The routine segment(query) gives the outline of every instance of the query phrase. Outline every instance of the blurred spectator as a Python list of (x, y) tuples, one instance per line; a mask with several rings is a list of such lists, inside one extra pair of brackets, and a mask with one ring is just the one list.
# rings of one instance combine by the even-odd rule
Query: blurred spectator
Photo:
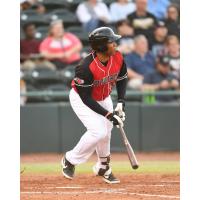
[(148, 0), (148, 4), (147, 8), (149, 12), (153, 14), (157, 19), (162, 20), (166, 17), (167, 8), (170, 4), (170, 1), (168, 0)]
[(170, 36), (168, 36), (166, 40), (166, 45), (167, 51), (168, 57), (169, 55), (171, 69), (173, 74), (178, 78), (180, 78), (180, 45), (179, 40), (176, 36), (172, 35)]
[(128, 86), (134, 89), (138, 89), (141, 87), (144, 76), (145, 75), (155, 70), (155, 59), (153, 55), (148, 49), (148, 43), (146, 37), (142, 35), (139, 35), (135, 37), (135, 51), (125, 56), (125, 60), (128, 70), (128, 78), (130, 79), (128, 83)]
[(156, 57), (159, 55), (163, 55), (165, 52), (165, 42), (167, 35), (167, 28), (165, 26), (164, 22), (160, 21), (160, 23), (159, 21), (157, 27), (155, 27), (154, 33), (154, 37), (152, 41), (153, 43), (151, 44), (152, 48), (151, 47), (153, 55)]
[(77, 16), (79, 20), (83, 25), (83, 29), (84, 28), (86, 32), (90, 32), (96, 28), (104, 25), (110, 22), (110, 14), (108, 8), (105, 3), (101, 2), (99, 2), (96, 0), (88, 0), (78, 5), (76, 12)]
[(41, 3), (37, 3), (31, 8), (35, 9), (37, 14), (45, 14), (46, 12), (46, 7)]
[(134, 49), (134, 31), (128, 20), (120, 20), (122, 21), (118, 21), (116, 25), (117, 29), (117, 33), (122, 36), (117, 42), (118, 43), (118, 47), (117, 47), (120, 52), (124, 55), (125, 55), (132, 52)]
[(25, 35), (25, 39), (22, 39), (20, 42), (20, 55), (21, 69), (25, 69), (30, 70), (37, 67), (45, 67), (53, 69), (55, 69), (55, 66), (51, 63), (45, 60), (39, 52), (39, 48), (41, 41), (35, 39), (35, 34), (36, 30), (35, 25), (31, 23), (28, 23), (23, 26), (24, 33)]
[(75, 64), (79, 62), (81, 58), (80, 51), (81, 53), (82, 46), (81, 42), (74, 34), (67, 32), (65, 34), (62, 20), (54, 20), (56, 21), (52, 21), (50, 25), (49, 36), (43, 40), (40, 46), (40, 51), (41, 53), (44, 57), (52, 62), (56, 65), (57, 69), (61, 69), (65, 68), (69, 64)]
[[(143, 85), (141, 89), (144, 91), (154, 91), (173, 90), (179, 90), (179, 82), (175, 76), (171, 73), (170, 68), (170, 61), (168, 56), (159, 56), (156, 63), (156, 71), (146, 74), (143, 81)], [(169, 95), (171, 96), (166, 95), (168, 96), (157, 96), (157, 98), (156, 99), (160, 101), (168, 101), (175, 100), (176, 98), (176, 97)]]
[(153, 34), (154, 28), (157, 24), (157, 21), (155, 16), (147, 11), (147, 0), (137, 0), (135, 1), (136, 5), (136, 11), (129, 15), (128, 14), (128, 18), (135, 31), (135, 34), (138, 35), (140, 34), (145, 35), (148, 40), (148, 41), (151, 45), (152, 42), (151, 41), (153, 37)]
[(39, 0), (20, 0), (20, 8), (22, 11), (26, 10), (30, 8), (39, 2), (37, 1)]
[(25, 10), (29, 9), (35, 2), (34, 0), (20, 0), (20, 8), (22, 11)]
[(127, 0), (117, 0), (117, 1), (110, 4), (110, 10), (111, 18), (112, 22), (115, 22), (126, 19), (128, 14), (129, 14), (135, 11), (135, 3), (131, 2), (130, 2)]
[(22, 62), (28, 59), (30, 59), (30, 55), (33, 54), (38, 54), (39, 52), (39, 47), (41, 42), (36, 39), (35, 37), (36, 29), (34, 24), (32, 23), (28, 23), (23, 26), (24, 36), (25, 34), (25, 39), (22, 39), (20, 42), (20, 58)]
[(165, 21), (166, 26), (168, 30), (168, 35), (176, 35), (179, 39), (180, 37), (180, 21), (179, 23), (180, 18), (179, 13), (179, 8), (175, 5), (173, 4), (169, 6), (167, 10), (167, 17)]

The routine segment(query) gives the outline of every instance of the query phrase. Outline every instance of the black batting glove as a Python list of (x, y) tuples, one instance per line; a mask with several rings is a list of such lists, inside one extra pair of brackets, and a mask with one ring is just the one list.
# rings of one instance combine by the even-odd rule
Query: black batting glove
[(124, 125), (124, 124), (121, 118), (114, 112), (112, 113), (108, 113), (106, 116), (106, 118), (112, 122), (114, 126), (116, 126), (118, 129), (120, 125), (122, 128)]

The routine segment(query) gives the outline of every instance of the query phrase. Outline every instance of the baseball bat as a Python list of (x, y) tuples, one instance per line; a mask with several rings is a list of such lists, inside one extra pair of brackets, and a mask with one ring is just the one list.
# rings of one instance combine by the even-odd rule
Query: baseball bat
[(124, 130), (120, 125), (119, 128), (119, 129), (123, 139), (124, 144), (126, 148), (129, 160), (133, 169), (137, 169), (139, 166), (139, 164), (137, 160), (134, 152), (127, 138), (126, 134)]

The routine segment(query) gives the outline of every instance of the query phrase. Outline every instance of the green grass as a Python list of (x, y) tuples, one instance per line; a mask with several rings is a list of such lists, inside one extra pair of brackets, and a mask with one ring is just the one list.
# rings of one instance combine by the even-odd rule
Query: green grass
[[(136, 170), (134, 170), (134, 173), (165, 173), (169, 174), (174, 173), (179, 173), (180, 169), (179, 161), (145, 161), (140, 163), (140, 167)], [(60, 173), (61, 168), (60, 163), (22, 163), (21, 166), (21, 172), (24, 168), (25, 169), (23, 173), (24, 174), (30, 174), (28, 173), (35, 174), (39, 174)], [(126, 173), (133, 172), (133, 170), (130, 165), (128, 161), (125, 162), (113, 161), (111, 166), (112, 166), (113, 173), (114, 172)], [(94, 164), (94, 162), (89, 162), (80, 165), (76, 167), (76, 173), (91, 173), (92, 169), (91, 169)]]

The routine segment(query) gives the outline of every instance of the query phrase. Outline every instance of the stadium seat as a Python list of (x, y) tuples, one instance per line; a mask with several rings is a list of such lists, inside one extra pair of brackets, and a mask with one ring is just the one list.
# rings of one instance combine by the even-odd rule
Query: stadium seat
[[(71, 85), (71, 82), (74, 76), (74, 66), (69, 66), (69, 69), (66, 69), (62, 71), (56, 71), (44, 68), (40, 68), (32, 70), (25, 70), (21, 71), (21, 79), (23, 79), (26, 83), (28, 93), (29, 92), (37, 92), (46, 91), (52, 93), (50, 92), (57, 91), (62, 91), (60, 92), (66, 91), (66, 88)], [(63, 101), (67, 101), (66, 97), (52, 96), (45, 95), (47, 96), (42, 96), (28, 97), (28, 103), (33, 102), (48, 102)]]
[(20, 17), (21, 21), (20, 21), (22, 25), (26, 23), (30, 23), (30, 22), (35, 24), (37, 26), (48, 25), (49, 23), (48, 18), (47, 20), (46, 15), (42, 14), (40, 14), (36, 13), (36, 11), (31, 9), (30, 10), (26, 10), (20, 13)]
[(63, 8), (67, 8), (67, 4), (68, 5), (66, 1), (67, 0), (40, 0), (40, 1), (45, 7), (48, 13), (49, 12), (53, 10)]
[(36, 38), (41, 40), (45, 38), (48, 34), (49, 28), (49, 26), (39, 26), (41, 27), (37, 27), (36, 32), (35, 38), (36, 36)]
[(77, 66), (73, 65), (70, 65), (64, 69), (60, 71), (59, 72), (59, 76), (61, 81), (64, 82), (69, 88), (71, 85), (71, 81), (73, 80), (75, 73), (75, 67)]
[(68, 9), (73, 12), (75, 12), (79, 4), (83, 2), (82, 0), (66, 0)]
[(38, 68), (24, 72), (24, 74), (23, 79), (31, 84), (35, 86), (42, 84), (58, 83), (60, 82), (59, 73), (57, 71), (46, 68), (45, 68), (39, 67), (41, 68)]
[(55, 20), (59, 19), (63, 20), (64, 26), (67, 27), (72, 25), (76, 25), (80, 24), (80, 23), (77, 18), (76, 15), (67, 9), (57, 9), (55, 10), (54, 10), (47, 15), (47, 18), (50, 20)]
[(82, 26), (78, 25), (80, 26), (71, 26), (66, 29), (67, 31), (72, 33), (76, 35), (82, 42), (84, 45), (88, 45), (88, 33), (83, 30)]

